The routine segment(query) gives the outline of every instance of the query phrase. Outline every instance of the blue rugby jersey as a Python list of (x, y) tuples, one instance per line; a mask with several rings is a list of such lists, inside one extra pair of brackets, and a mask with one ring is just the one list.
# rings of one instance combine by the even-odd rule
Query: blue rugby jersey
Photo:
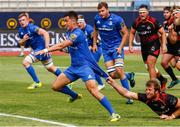
[(72, 31), (67, 31), (66, 38), (67, 36), (67, 40), (70, 40), (74, 43), (70, 46), (69, 47), (69, 51), (71, 58), (71, 66), (81, 66), (85, 64), (88, 64), (93, 70), (93, 71), (106, 79), (108, 76), (98, 65), (92, 55), (88, 47), (88, 45), (86, 41), (86, 38), (82, 30), (78, 28), (76, 28)]
[(93, 27), (87, 24), (86, 25), (84, 29), (83, 28), (84, 34), (85, 34), (87, 39), (86, 39), (88, 43), (88, 46), (92, 46), (93, 42), (92, 34), (93, 32)]
[(122, 28), (125, 24), (123, 19), (119, 16), (112, 13), (110, 13), (110, 16), (108, 18), (104, 19), (99, 16), (99, 14), (96, 15), (94, 19), (94, 23), (96, 28), (99, 32), (99, 34), (101, 38), (102, 48), (105, 50), (111, 50), (115, 48), (119, 47), (120, 43), (121, 43), (122, 37), (120, 33), (120, 32)]
[(26, 34), (29, 34), (27, 35), (31, 38), (26, 41), (26, 46), (30, 46), (35, 52), (41, 50), (45, 48), (45, 43), (44, 39), (40, 34), (39, 36), (37, 32), (39, 28), (39, 27), (31, 23), (29, 23), (26, 28), (24, 28), (20, 27), (18, 33), (19, 33), (19, 37), (22, 39), (24, 38), (22, 37)]

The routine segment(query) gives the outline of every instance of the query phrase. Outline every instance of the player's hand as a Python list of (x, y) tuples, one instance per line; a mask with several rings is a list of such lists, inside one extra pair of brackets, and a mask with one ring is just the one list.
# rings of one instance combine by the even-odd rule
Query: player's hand
[(27, 35), (29, 34), (25, 34), (23, 37), (23, 38), (25, 41), (31, 38)]
[(168, 46), (164, 45), (162, 47), (162, 52), (163, 54), (167, 52), (167, 47)]
[(134, 52), (133, 47), (134, 46), (129, 45), (129, 52), (132, 53)]
[(97, 45), (94, 44), (92, 47), (92, 51), (95, 52), (97, 51)]
[(160, 117), (160, 119), (165, 119), (169, 116), (168, 115), (162, 114)]
[(117, 49), (117, 53), (120, 54), (121, 54), (122, 50), (122, 48), (118, 47)]
[(113, 79), (109, 76), (106, 81), (108, 84), (112, 85), (116, 83), (114, 79)]
[(41, 54), (47, 55), (48, 53), (48, 49), (45, 49), (35, 52), (36, 55), (43, 55)]

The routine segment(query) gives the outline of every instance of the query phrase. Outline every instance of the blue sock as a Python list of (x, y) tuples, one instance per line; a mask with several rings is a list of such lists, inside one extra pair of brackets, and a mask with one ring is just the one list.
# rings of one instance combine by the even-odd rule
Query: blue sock
[(58, 67), (54, 73), (57, 77), (58, 76), (61, 74), (61, 71)]
[(120, 80), (122, 85), (122, 86), (128, 90), (130, 90), (130, 89), (127, 78), (126, 78), (122, 80)]
[(59, 92), (69, 95), (73, 98), (77, 98), (78, 94), (69, 88), (70, 87), (65, 86), (60, 90), (59, 91)]
[(32, 78), (34, 82), (39, 83), (40, 82), (35, 72), (34, 68), (30, 65), (28, 68), (26, 68), (27, 71)]
[(131, 78), (130, 73), (128, 73), (126, 72), (125, 74), (128, 80), (129, 79)]
[(111, 116), (113, 112), (114, 114), (114, 110), (107, 98), (104, 96), (100, 101), (101, 104), (107, 109), (110, 114)]
[(103, 83), (99, 75), (97, 74), (95, 74), (95, 78), (98, 83), (98, 85), (103, 85)]

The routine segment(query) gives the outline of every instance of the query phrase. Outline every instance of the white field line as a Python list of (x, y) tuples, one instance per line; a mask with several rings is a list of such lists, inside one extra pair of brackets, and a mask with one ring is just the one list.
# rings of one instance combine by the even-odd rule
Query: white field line
[(13, 115), (4, 113), (0, 113), (0, 116), (11, 117), (22, 119), (30, 120), (34, 121), (43, 122), (41, 123), (46, 123), (54, 125), (57, 125), (65, 127), (76, 127), (76, 126), (69, 124), (68, 124), (57, 122), (46, 120), (36, 118), (23, 116), (17, 115)]
[[(147, 76), (150, 75), (148, 73), (138, 72), (133, 72), (137, 75), (140, 75), (145, 76), (143, 75)], [(69, 67), (61, 66), (62, 67), (56, 66), (60, 68), (61, 69), (65, 69)], [(45, 66), (41, 65), (35, 65), (36, 67), (40, 67), (40, 68)], [(169, 75), (165, 74), (166, 75), (162, 74), (164, 75), (162, 76), (169, 77)], [(176, 75), (176, 77), (180, 78), (180, 75)]]

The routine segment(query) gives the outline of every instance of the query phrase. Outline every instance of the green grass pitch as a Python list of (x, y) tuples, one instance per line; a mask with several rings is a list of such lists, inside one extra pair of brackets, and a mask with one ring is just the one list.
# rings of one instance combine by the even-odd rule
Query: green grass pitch
[[(81, 80), (76, 81), (73, 85), (73, 90), (83, 94), (83, 98), (73, 103), (67, 103), (67, 96), (53, 91), (51, 89), (51, 85), (56, 77), (52, 74), (47, 71), (40, 63), (34, 64), (35, 69), (39, 78), (43, 84), (43, 87), (38, 89), (32, 90), (27, 90), (26, 87), (33, 82), (30, 77), (26, 72), (24, 68), (21, 63), (23, 58), (17, 57), (0, 57), (0, 113), (3, 113), (17, 115), (36, 118), (69, 124), (77, 126), (180, 126), (180, 120), (176, 119), (172, 121), (166, 121), (160, 120), (158, 116), (154, 113), (144, 104), (140, 102), (135, 101), (133, 105), (125, 105), (126, 99), (119, 95), (116, 91), (106, 84), (106, 88), (101, 91), (108, 97), (114, 108), (122, 117), (119, 121), (115, 122), (108, 122), (109, 115), (107, 111), (89, 94)], [(147, 72), (144, 66), (140, 55), (127, 55), (125, 58), (125, 70), (128, 72), (134, 71), (136, 74), (135, 78), (136, 80), (136, 87), (130, 90), (138, 92), (143, 92), (145, 87), (144, 85), (148, 78)], [(0, 126), (57, 126), (52, 124), (25, 119), (23, 119), (5, 116), (0, 116)], [(63, 70), (70, 64), (69, 56), (53, 56), (54, 64), (58, 66)], [(170, 93), (180, 97), (180, 84), (167, 91), (167, 93)], [(160, 59), (159, 57), (157, 65), (159, 69), (164, 74), (166, 74), (160, 65)], [(104, 70), (103, 60), (101, 58), (100, 65)], [(176, 69), (175, 71), (176, 75), (180, 76), (180, 74)], [(170, 82), (170, 78), (168, 76), (168, 83)]]

